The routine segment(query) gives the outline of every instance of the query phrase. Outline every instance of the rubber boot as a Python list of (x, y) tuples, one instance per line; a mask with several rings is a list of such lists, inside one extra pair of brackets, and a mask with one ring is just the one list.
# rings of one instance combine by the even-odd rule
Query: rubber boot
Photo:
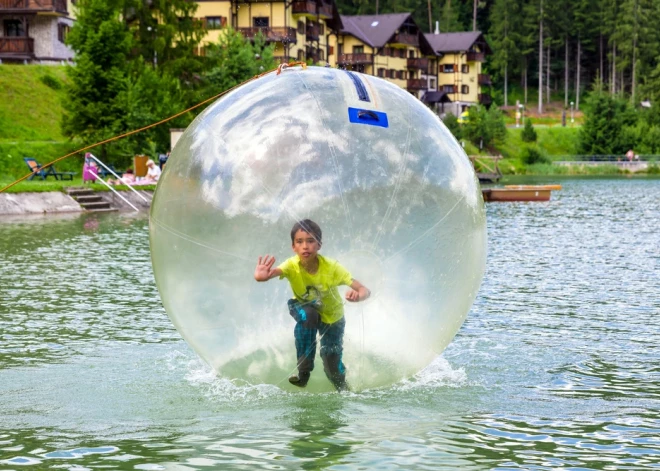
[(289, 377), (289, 382), (293, 385), (300, 387), (306, 387), (307, 384), (309, 380), (311, 373), (309, 372), (300, 372), (296, 375), (293, 375)]
[(298, 374), (289, 377), (289, 382), (294, 385), (301, 387), (305, 387), (308, 382), (310, 377), (311, 371), (314, 367), (313, 360), (310, 356), (303, 356), (298, 359)]
[(348, 385), (345, 378), (345, 370), (341, 360), (341, 355), (337, 354), (327, 354), (323, 358), (324, 371), (327, 377), (338, 391), (343, 391), (348, 390)]

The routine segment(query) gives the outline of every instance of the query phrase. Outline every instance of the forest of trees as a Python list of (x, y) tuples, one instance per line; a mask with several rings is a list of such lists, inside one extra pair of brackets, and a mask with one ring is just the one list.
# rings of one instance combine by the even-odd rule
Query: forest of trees
[[(518, 83), (526, 103), (528, 87), (543, 92), (538, 94), (539, 112), (552, 94), (562, 96), (564, 105), (575, 102), (577, 109), (585, 105), (586, 117), (581, 140), (581, 153), (621, 152), (633, 147), (647, 153), (660, 152), (660, 11), (659, 0), (355, 0), (338, 0), (338, 9), (343, 14), (411, 12), (422, 29), (435, 28), (436, 20), (442, 32), (479, 30), (485, 33), (493, 51), (484, 67), (493, 76), (496, 105), (508, 105), (508, 90)], [(206, 34), (200, 22), (194, 20), (197, 5), (187, 0), (78, 0), (77, 20), (67, 40), (76, 53), (76, 67), (70, 67), (63, 128), (66, 135), (82, 142), (95, 142), (156, 122), (274, 67), (273, 49), (260, 39), (249, 41), (230, 29), (216, 44), (208, 45), (204, 57), (191, 54)], [(103, 147), (102, 156), (111, 160), (143, 152), (153, 155), (169, 146), (167, 127), (161, 126)], [(474, 142), (485, 146), (506, 136), (501, 113), (494, 106), (492, 111), (471, 109), (473, 125), (455, 130)], [(195, 115), (190, 113), (170, 123), (170, 127), (185, 127)]]
[(488, 59), (487, 68), (495, 80), (495, 88), (502, 91), (501, 104), (509, 105), (508, 92), (512, 83), (517, 82), (524, 90), (526, 103), (528, 86), (544, 91), (538, 97), (539, 113), (543, 104), (550, 101), (550, 93), (563, 94), (564, 105), (568, 107), (571, 100), (579, 110), (582, 101), (581, 92), (590, 88), (597, 78), (611, 94), (623, 94), (633, 103), (659, 96), (660, 87), (660, 0), (338, 0), (339, 11), (343, 14), (367, 14), (397, 12), (412, 12), (418, 25), (426, 31), (433, 31), (437, 20), (441, 32), (480, 30), (485, 34), (494, 52)]
[[(66, 89), (62, 126), (65, 135), (81, 143), (97, 142), (151, 124), (181, 111), (276, 66), (272, 46), (267, 46), (261, 37), (249, 42), (236, 31), (228, 30), (217, 43), (208, 46), (204, 57), (191, 54), (206, 34), (200, 22), (193, 20), (197, 5), (186, 0), (78, 0), (77, 19), (66, 41), (76, 53), (76, 66), (66, 69), (70, 79)], [(167, 126), (159, 126), (102, 147), (100, 151), (103, 160), (123, 166), (128, 164), (131, 155), (142, 153), (153, 155), (169, 148), (169, 127), (186, 127), (202, 108), (178, 117)]]

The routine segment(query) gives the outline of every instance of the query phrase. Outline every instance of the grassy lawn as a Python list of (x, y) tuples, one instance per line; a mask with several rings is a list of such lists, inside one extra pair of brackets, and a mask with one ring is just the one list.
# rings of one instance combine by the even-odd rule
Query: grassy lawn
[[(579, 139), (579, 127), (560, 127), (536, 127), (537, 139), (536, 145), (552, 160), (558, 160), (555, 157), (570, 155), (575, 155), (578, 153)], [(515, 158), (519, 157), (523, 147), (530, 144), (523, 142), (521, 136), (522, 128), (509, 128), (507, 131), (507, 138), (504, 144), (498, 147), (504, 157), (511, 158)]]
[[(81, 177), (75, 178), (71, 181), (65, 180), (66, 181), (53, 180), (51, 176), (46, 180), (24, 180), (5, 191), (8, 193), (34, 192), (47, 192), (56, 191), (65, 192), (68, 187), (86, 187), (98, 191), (111, 191), (104, 185), (99, 183), (89, 184), (83, 184)], [(15, 181), (15, 179), (0, 179), (0, 190)], [(156, 185), (142, 185), (133, 187), (140, 190), (155, 190)], [(118, 191), (131, 191), (126, 185), (119, 185), (112, 187)]]
[(66, 66), (15, 65), (4, 64), (0, 65), (0, 88), (2, 95), (0, 102), (0, 140), (9, 141), (64, 141), (60, 127), (62, 112), (62, 100), (64, 96), (63, 85), (66, 81)]

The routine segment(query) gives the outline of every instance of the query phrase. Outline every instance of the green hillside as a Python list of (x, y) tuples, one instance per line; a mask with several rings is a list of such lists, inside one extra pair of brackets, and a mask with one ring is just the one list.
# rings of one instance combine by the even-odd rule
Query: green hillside
[(0, 141), (59, 141), (64, 140), (60, 128), (62, 109), (61, 101), (64, 95), (63, 86), (66, 79), (66, 66), (10, 65), (2, 64), (0, 68), (0, 88), (1, 92), (0, 109)]
[[(73, 149), (73, 145), (63, 136), (60, 128), (63, 109), (64, 85), (66, 81), (66, 66), (14, 65), (1, 64), (0, 69), (0, 181), (7, 182), (22, 176), (28, 172), (23, 157), (34, 157), (41, 163), (49, 162)], [(56, 169), (79, 171), (80, 159), (73, 158), (58, 165)]]

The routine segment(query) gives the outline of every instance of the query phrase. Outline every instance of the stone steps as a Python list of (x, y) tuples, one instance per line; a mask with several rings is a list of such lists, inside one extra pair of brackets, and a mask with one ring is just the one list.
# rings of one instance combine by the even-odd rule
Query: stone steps
[(111, 207), (110, 203), (104, 201), (102, 197), (97, 195), (92, 189), (75, 187), (67, 189), (67, 194), (79, 203), (81, 207), (87, 211), (94, 212), (102, 212), (117, 211), (117, 208)]

